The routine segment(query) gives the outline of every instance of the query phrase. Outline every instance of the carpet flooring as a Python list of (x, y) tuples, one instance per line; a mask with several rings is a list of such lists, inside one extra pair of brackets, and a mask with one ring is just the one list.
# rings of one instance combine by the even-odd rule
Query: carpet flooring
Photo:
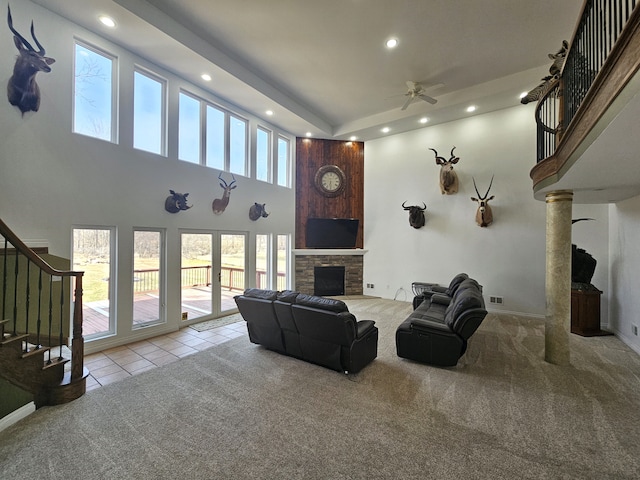
[(188, 327), (200, 332), (210, 330), (216, 328), (238, 322), (243, 320), (242, 316), (238, 313), (230, 315), (206, 321), (193, 324)]
[(71, 404), (43, 408), (0, 433), (0, 473), (7, 479), (243, 479), (640, 479), (640, 357), (614, 337), (571, 337), (572, 365), (561, 367), (544, 362), (544, 321), (537, 319), (490, 314), (472, 338), (466, 354), (455, 368), (436, 368), (397, 358), (393, 332), (411, 310), (409, 302), (361, 299), (346, 302), (359, 319), (375, 319), (380, 330), (378, 359), (355, 375), (346, 375), (272, 352), (241, 337), (173, 363), (89, 392)]

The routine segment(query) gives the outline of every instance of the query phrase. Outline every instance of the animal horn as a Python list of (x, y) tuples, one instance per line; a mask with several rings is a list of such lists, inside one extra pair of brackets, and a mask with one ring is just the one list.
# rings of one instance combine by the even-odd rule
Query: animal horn
[(403, 209), (408, 210), (408, 207), (405, 206), (406, 200), (402, 205)]
[(494, 177), (492, 174), (492, 180), (491, 178), (490, 184), (488, 188), (484, 198), (488, 198), (487, 197), (491, 188)]
[(438, 156), (438, 154), (436, 150), (432, 148), (428, 148), (433, 151), (434, 151), (436, 160), (440, 159), (441, 160), (444, 162), (446, 162), (446, 158), (445, 160), (444, 157)]
[(483, 199), (479, 193), (475, 180), (475, 179), (473, 176), (472, 178), (475, 190), (478, 196), (478, 198), (482, 200)]
[(427, 207), (425, 203), (423, 201), (423, 205), (424, 205), (422, 209), (422, 210), (426, 210)]
[(236, 181), (235, 177), (232, 172), (232, 181), (230, 185), (233, 185)]
[(453, 153), (456, 147), (454, 145), (453, 147), (450, 154), (451, 158), (455, 158), (455, 157), (454, 153)]
[(224, 186), (226, 187), (228, 186), (226, 182), (222, 177), (222, 171), (220, 171), (218, 178), (223, 184), (224, 182)]
[(43, 56), (46, 54), (44, 47), (41, 45), (36, 37), (34, 29), (34, 24), (32, 20), (31, 25), (31, 29), (30, 29), (32, 37), (34, 40), (39, 49), (38, 53)]
[[(7, 17), (8, 25), (13, 34), (20, 39), (20, 40), (27, 49), (32, 52), (35, 52), (35, 50), (27, 40), (13, 27), (11, 11), (8, 4), (8, 13)], [(32, 34), (33, 36), (33, 21), (32, 24)]]

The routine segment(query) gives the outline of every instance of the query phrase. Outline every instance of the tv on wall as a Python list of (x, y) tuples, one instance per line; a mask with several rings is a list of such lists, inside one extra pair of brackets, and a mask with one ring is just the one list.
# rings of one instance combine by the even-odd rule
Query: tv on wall
[(308, 218), (306, 228), (306, 246), (309, 248), (355, 248), (358, 233), (359, 219), (347, 218)]

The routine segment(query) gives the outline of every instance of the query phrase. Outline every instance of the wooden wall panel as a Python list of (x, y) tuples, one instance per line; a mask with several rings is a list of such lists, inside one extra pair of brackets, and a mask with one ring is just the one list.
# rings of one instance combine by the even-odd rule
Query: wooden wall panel
[[(358, 218), (360, 222), (356, 248), (363, 248), (364, 196), (364, 143), (317, 139), (297, 138), (296, 143), (296, 248), (306, 248), (306, 224), (308, 218)], [(346, 189), (338, 196), (329, 198), (322, 195), (314, 186), (314, 180), (317, 169), (325, 165), (336, 165), (342, 169), (346, 177)]]

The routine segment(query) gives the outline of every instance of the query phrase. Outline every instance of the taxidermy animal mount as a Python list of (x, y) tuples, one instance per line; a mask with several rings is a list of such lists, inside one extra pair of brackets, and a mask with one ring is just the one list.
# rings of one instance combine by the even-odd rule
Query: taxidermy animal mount
[(564, 39), (562, 46), (558, 52), (554, 54), (552, 53), (548, 54), (549, 58), (554, 61), (549, 70), (550, 75), (544, 77), (539, 85), (530, 91), (526, 96), (521, 99), (521, 104), (527, 104), (533, 101), (537, 101), (542, 98), (550, 86), (553, 80), (559, 78), (565, 59), (568, 48), (568, 42)]
[(212, 204), (213, 213), (218, 215), (224, 212), (229, 202), (230, 195), (231, 191), (237, 187), (235, 178), (232, 173), (232, 181), (229, 185), (222, 177), (222, 173), (221, 171), (218, 177), (220, 181), (220, 185), (223, 189), (223, 193), (222, 197), (213, 201)]
[(425, 215), (426, 205), (423, 201), (423, 207), (415, 206), (405, 206), (405, 202), (403, 202), (402, 206), (405, 211), (409, 211), (409, 223), (412, 228), (419, 229), (425, 225)]
[(260, 204), (256, 202), (253, 206), (250, 207), (249, 212), (249, 218), (253, 221), (257, 221), (260, 217), (265, 218), (269, 216), (269, 213), (265, 209), (265, 204)]
[(436, 163), (441, 166), (439, 180), (441, 192), (443, 194), (455, 194), (458, 190), (458, 178), (456, 173), (452, 167), (459, 162), (459, 157), (456, 157), (453, 153), (456, 147), (454, 146), (451, 151), (450, 158), (449, 160), (439, 156), (436, 150), (430, 147), (430, 150), (434, 151)]
[(489, 192), (491, 188), (494, 176), (493, 175), (490, 184), (484, 196), (481, 196), (478, 191), (475, 180), (472, 176), (473, 182), (478, 198), (472, 197), (471, 196), (471, 200), (478, 203), (475, 219), (477, 224), (481, 227), (486, 227), (493, 222), (493, 217), (492, 210), (488, 203), (490, 200), (494, 199), (494, 196), (488, 197)]
[(35, 80), (36, 74), (41, 71), (47, 73), (51, 71), (50, 65), (54, 63), (55, 59), (45, 56), (45, 49), (39, 42), (35, 35), (33, 20), (31, 26), (31, 36), (39, 49), (37, 52), (31, 45), (13, 26), (11, 11), (8, 4), (8, 12), (7, 19), (9, 28), (14, 35), (14, 43), (18, 50), (19, 54), (14, 65), (13, 74), (8, 81), (7, 90), (8, 99), (11, 104), (18, 107), (23, 114), (29, 111), (37, 112), (40, 104), (40, 90)]
[(170, 190), (171, 195), (166, 198), (165, 203), (165, 210), (171, 213), (176, 213), (182, 210), (187, 210), (192, 207), (187, 205), (187, 197), (189, 193), (184, 194), (175, 192), (172, 190)]

